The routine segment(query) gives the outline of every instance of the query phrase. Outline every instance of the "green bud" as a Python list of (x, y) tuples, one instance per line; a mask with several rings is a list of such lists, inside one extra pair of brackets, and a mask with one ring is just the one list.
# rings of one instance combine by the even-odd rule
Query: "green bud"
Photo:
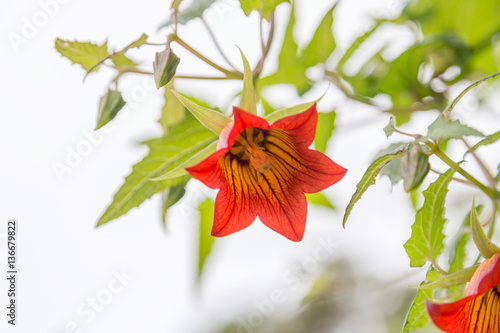
[(422, 152), (419, 144), (414, 144), (410, 150), (406, 151), (401, 158), (400, 165), (401, 174), (403, 178), (403, 183), (405, 191), (408, 192), (418, 187), (422, 182), (430, 170), (429, 157), (428, 155)]
[(100, 98), (99, 104), (98, 119), (97, 124), (95, 130), (99, 129), (113, 119), (126, 103), (123, 99), (120, 92), (115, 90), (108, 90), (106, 94)]
[(158, 89), (164, 86), (173, 79), (176, 72), (176, 69), (181, 59), (177, 57), (170, 48), (168, 48), (161, 52), (157, 52), (153, 66), (155, 83)]

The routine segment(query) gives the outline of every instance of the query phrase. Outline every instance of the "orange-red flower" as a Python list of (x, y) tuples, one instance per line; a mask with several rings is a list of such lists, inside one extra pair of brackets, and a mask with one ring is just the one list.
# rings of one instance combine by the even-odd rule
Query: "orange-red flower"
[(299, 241), (303, 238), (307, 212), (307, 203), (304, 193), (314, 193), (322, 190), (339, 181), (347, 171), (322, 153), (308, 148), (313, 142), (316, 130), (317, 116), (316, 104), (302, 113), (282, 118), (271, 124), (262, 118), (235, 107), (233, 108), (234, 122), (230, 123), (221, 134), (217, 151), (201, 162), (186, 169), (192, 176), (211, 188), (221, 190), (217, 193), (212, 231), (213, 236), (225, 236), (248, 227), (257, 217), (268, 227), (293, 241)]
[(500, 332), (500, 252), (495, 255), (481, 263), (481, 264), (474, 274), (466, 291), (465, 297), (458, 301), (451, 303), (446, 303), (438, 304), (430, 302), (426, 303), (428, 313), (437, 327), (449, 333), (463, 333), (467, 332), (482, 333), (496, 333)]

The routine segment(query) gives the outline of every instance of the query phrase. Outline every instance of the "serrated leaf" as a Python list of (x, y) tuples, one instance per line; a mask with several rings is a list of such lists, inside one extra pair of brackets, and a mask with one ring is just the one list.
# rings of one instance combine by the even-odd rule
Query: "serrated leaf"
[[(204, 11), (210, 7), (216, 0), (196, 0), (191, 2), (188, 7), (184, 8), (178, 12), (178, 24), (185, 24), (193, 19), (202, 17)], [(174, 23), (174, 19), (175, 18), (171, 17), (164, 23), (159, 27), (161, 28), (166, 27)], [(179, 6), (179, 3), (176, 3), (177, 7)]]
[(123, 108), (126, 103), (123, 99), (120, 92), (115, 90), (108, 90), (106, 94), (100, 98), (97, 124), (95, 130), (96, 130), (107, 124), (110, 121), (115, 118), (119, 111)]
[(471, 148), (470, 148), (468, 152), (471, 152), (476, 150), (480, 147), (486, 145), (488, 145), (494, 143), (499, 140), (500, 140), (500, 131), (497, 132), (487, 136), (482, 140), (480, 141)]
[(473, 240), (482, 256), (487, 259), (492, 257), (495, 253), (500, 253), (500, 248), (490, 240), (484, 231), (479, 219), (476, 209), (475, 202), (473, 199), (471, 216), (471, 220), (472, 236)]
[(190, 177), (185, 177), (185, 180), (178, 184), (173, 186), (166, 189), (162, 192), (162, 221), (164, 228), (166, 225), (166, 217), (168, 209), (180, 200), (184, 196), (185, 192), (185, 187)]
[(303, 58), (303, 62), (306, 67), (310, 67), (320, 63), (324, 63), (330, 56), (336, 47), (336, 44), (332, 29), (333, 21), (333, 13), (338, 3), (335, 3), (326, 13), (315, 32), (310, 42), (305, 49), (300, 53)]
[(216, 151), (216, 148), (218, 141), (214, 141), (199, 151), (184, 162), (179, 165), (173, 169), (155, 178), (150, 179), (153, 181), (158, 181), (170, 179), (186, 175), (189, 173), (184, 168), (192, 166), (200, 162)]
[(98, 69), (100, 67), (95, 65), (102, 59), (108, 57), (107, 41), (100, 45), (88, 42), (71, 41), (67, 41), (57, 38), (55, 42), (55, 48), (61, 55), (69, 59), (72, 63), (81, 65), (83, 69), (88, 72), (92, 69), (93, 71)]
[(225, 125), (227, 125), (232, 120), (221, 113), (216, 111), (199, 105), (190, 100), (174, 90), (171, 89), (172, 94), (199, 120), (203, 126), (210, 130), (216, 134), (220, 134)]
[(210, 254), (215, 237), (211, 236), (210, 231), (212, 226), (214, 213), (214, 203), (211, 199), (207, 198), (198, 208), (200, 216), (199, 239), (199, 248), (198, 271), (198, 279), (201, 277), (206, 260), (209, 255)]
[(137, 48), (147, 43), (147, 39), (150, 37), (148, 35), (143, 33), (139, 38), (132, 42), (123, 49), (117, 53), (123, 53), (128, 50), (132, 48)]
[(383, 130), (387, 138), (388, 138), (393, 134), (395, 130), (396, 124), (395, 118), (391, 116), (389, 120), (389, 121), (388, 125), (383, 128)]
[[(426, 310), (425, 301), (432, 298), (433, 294), (433, 290), (425, 289), (420, 289), (417, 293), (416, 297), (411, 306), (407, 316), (403, 331), (403, 333), (409, 333), (422, 330), (428, 325), (429, 321), (429, 317)], [(440, 278), (441, 274), (437, 271), (431, 268), (427, 273), (426, 277), (426, 281), (422, 282), (421, 286), (427, 283), (431, 283), (436, 280)]]
[(97, 226), (102, 225), (125, 214), (131, 209), (138, 206), (153, 195), (164, 190), (168, 187), (179, 184), (184, 179), (180, 177), (160, 181), (150, 181), (154, 178), (171, 170), (188, 159), (216, 139), (215, 135), (201, 126), (197, 120), (192, 116), (188, 116), (183, 122), (171, 127), (169, 134), (160, 138), (151, 140), (146, 143), (150, 149), (149, 154), (141, 161), (134, 165), (132, 171), (125, 179), (124, 183), (116, 193), (112, 202), (98, 221)]
[(242, 8), (246, 16), (250, 15), (251, 12), (255, 10), (261, 14), (261, 16), (269, 21), (271, 13), (273, 13), (278, 5), (284, 2), (291, 2), (288, 0), (239, 0), (241, 8)]
[(256, 101), (256, 95), (253, 82), (253, 76), (252, 71), (247, 59), (243, 53), (240, 48), (240, 51), (244, 66), (243, 87), (241, 97), (240, 108), (250, 113), (255, 115), (257, 114)]
[(371, 185), (375, 184), (375, 178), (379, 173), (382, 167), (391, 161), (401, 156), (402, 154), (398, 153), (393, 155), (387, 155), (380, 157), (373, 162), (368, 168), (361, 180), (357, 185), (356, 190), (346, 208), (343, 220), (343, 226), (345, 226), (347, 219), (353, 208), (356, 202), (360, 200), (362, 196)]
[(333, 111), (325, 113), (322, 112), (318, 113), (318, 119), (315, 138), (315, 149), (323, 153), (327, 152), (326, 151), (328, 142), (332, 135), (332, 133), (335, 127), (335, 123), (336, 113)]
[(125, 55), (126, 54), (120, 53), (115, 56), (111, 57), (111, 59), (114, 65), (119, 68), (122, 67), (135, 67), (139, 64), (136, 63)]
[(443, 174), (423, 192), (425, 200), (422, 208), (417, 212), (410, 239), (404, 245), (406, 251), (410, 259), (410, 266), (415, 267), (422, 266), (428, 261), (434, 262), (442, 251), (444, 238), (443, 229), (446, 220), (444, 216), (444, 205), (445, 199), (448, 189), (448, 185), (453, 178), (454, 170), (450, 169)]
[(184, 120), (186, 116), (186, 113), (184, 107), (180, 101), (172, 94), (171, 90), (173, 87), (173, 80), (165, 86), (164, 93), (164, 104), (161, 111), (161, 116), (158, 122), (163, 128), (165, 133), (168, 133), (168, 127), (174, 125)]
[(320, 206), (335, 210), (335, 208), (328, 198), (322, 193), (320, 192), (316, 192), (318, 193), (306, 193), (306, 198), (309, 203)]
[(469, 282), (475, 272), (479, 266), (479, 264), (472, 266), (455, 272), (428, 284), (422, 285), (416, 288), (421, 290), (423, 289), (427, 289), (446, 288), (462, 284)]
[(432, 139), (434, 140), (439, 139), (443, 140), (460, 138), (471, 135), (474, 136), (484, 136), (482, 133), (468, 126), (461, 124), (458, 120), (452, 121), (446, 119), (442, 113), (433, 123), (429, 125), (428, 130), (427, 136), (420, 140)]

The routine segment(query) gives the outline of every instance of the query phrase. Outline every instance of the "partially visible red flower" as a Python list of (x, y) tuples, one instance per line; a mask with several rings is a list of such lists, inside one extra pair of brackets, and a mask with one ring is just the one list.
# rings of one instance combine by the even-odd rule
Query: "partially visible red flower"
[(213, 236), (225, 236), (246, 228), (258, 217), (268, 227), (293, 241), (300, 241), (303, 237), (307, 213), (307, 203), (304, 193), (314, 193), (322, 190), (339, 181), (347, 171), (322, 153), (308, 148), (314, 140), (317, 122), (316, 104), (311, 107), (302, 113), (282, 118), (270, 125), (267, 120), (233, 107), (234, 119), (221, 134), (217, 151), (201, 162), (186, 169), (192, 176), (211, 188), (221, 190), (217, 193), (212, 231)]
[(481, 263), (471, 279), (464, 298), (455, 302), (438, 304), (430, 302), (426, 302), (427, 310), (432, 320), (437, 327), (449, 333), (463, 333), (467, 332), (482, 333), (496, 333), (500, 332), (500, 253), (498, 253)]

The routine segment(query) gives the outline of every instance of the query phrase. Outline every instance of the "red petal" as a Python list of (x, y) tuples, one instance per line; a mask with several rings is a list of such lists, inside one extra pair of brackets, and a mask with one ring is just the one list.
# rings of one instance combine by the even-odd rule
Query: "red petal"
[(475, 296), (483, 293), (494, 286), (500, 286), (500, 252), (490, 258), (482, 262), (481, 264), (474, 274), (470, 282), (466, 292), (466, 296)]
[(229, 151), (229, 147), (215, 152), (204, 160), (193, 166), (185, 168), (194, 178), (199, 180), (207, 186), (213, 189), (217, 189), (227, 182), (223, 177), (219, 164), (219, 159)]
[(306, 147), (310, 146), (314, 140), (316, 130), (318, 114), (317, 113), (316, 104), (315, 104), (305, 111), (301, 113), (285, 117), (278, 120), (271, 125), (271, 128), (282, 129), (286, 131), (288, 135), (294, 139), (295, 144), (302, 145)]
[(234, 125), (229, 136), (228, 143), (228, 147), (231, 147), (234, 143), (238, 135), (246, 128), (255, 127), (263, 129), (269, 129), (269, 123), (264, 119), (255, 115), (249, 113), (237, 107), (233, 107), (234, 121)]

